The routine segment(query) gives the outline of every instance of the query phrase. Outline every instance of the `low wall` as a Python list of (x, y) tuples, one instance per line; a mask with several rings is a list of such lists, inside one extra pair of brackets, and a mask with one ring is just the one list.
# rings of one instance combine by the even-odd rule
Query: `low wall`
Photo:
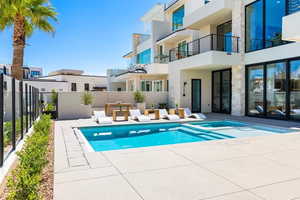
[[(64, 93), (58, 93), (58, 119), (62, 120), (67, 119), (77, 119), (88, 118), (92, 115), (90, 109), (82, 105), (82, 101), (81, 98), (84, 93), (78, 92), (68, 92)], [(133, 92), (91, 92), (94, 98), (93, 99), (92, 108), (101, 108), (105, 107), (105, 104), (110, 103), (114, 103), (118, 102), (135, 104), (133, 96)], [(161, 103), (168, 103), (168, 92), (144, 92), (145, 97), (146, 107), (150, 108), (153, 104), (157, 107)]]

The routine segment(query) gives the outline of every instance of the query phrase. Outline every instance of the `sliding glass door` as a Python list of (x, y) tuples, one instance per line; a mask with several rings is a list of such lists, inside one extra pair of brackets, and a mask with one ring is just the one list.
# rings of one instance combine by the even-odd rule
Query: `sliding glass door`
[(286, 60), (278, 62), (262, 64), (258, 65), (248, 66), (246, 72), (246, 110), (248, 116), (260, 116), (270, 118), (283, 119), (300, 120), (300, 59), (295, 59), (291, 60)]
[(262, 65), (258, 65), (251, 67), (247, 68), (247, 78), (246, 76), (247, 82), (247, 99), (248, 105), (247, 103), (248, 109), (248, 115), (254, 116), (257, 115), (264, 115), (265, 111), (264, 107), (264, 66)]
[(267, 111), (267, 115), (268, 117), (281, 118), (285, 118), (286, 116), (286, 64), (285, 62), (281, 62), (279, 63), (275, 63), (266, 65), (267, 74), (265, 75), (267, 76), (266, 81), (266, 91)]
[(300, 60), (290, 61), (290, 118), (293, 120), (300, 120)]
[(226, 69), (228, 70), (214, 71), (212, 75), (213, 79), (213, 83), (212, 106), (212, 111), (218, 113), (223, 113), (230, 114), (231, 112), (231, 69)]
[(201, 113), (201, 79), (192, 79), (192, 112), (195, 113)]

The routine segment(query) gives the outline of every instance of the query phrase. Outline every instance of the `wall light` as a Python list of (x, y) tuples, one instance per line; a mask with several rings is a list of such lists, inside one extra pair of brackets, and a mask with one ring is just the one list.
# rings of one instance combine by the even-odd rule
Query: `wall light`
[(186, 90), (187, 82), (184, 82), (183, 89), (183, 95), (185, 98), (186, 94)]

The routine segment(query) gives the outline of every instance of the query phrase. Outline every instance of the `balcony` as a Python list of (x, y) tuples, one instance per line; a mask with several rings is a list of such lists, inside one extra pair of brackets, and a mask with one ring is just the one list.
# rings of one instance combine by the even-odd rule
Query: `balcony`
[(282, 38), (283, 40), (300, 42), (300, 28), (299, 30), (300, 24), (300, 11), (294, 13), (284, 17), (283, 20), (283, 29)]
[(213, 0), (209, 2), (208, 2), (204, 5), (185, 17), (184, 22), (185, 28), (196, 29), (200, 29), (202, 26), (210, 24), (217, 24), (231, 19), (232, 10), (233, 2), (232, 0)]
[(175, 31), (165, 35), (159, 39), (157, 40), (157, 44), (168, 43), (176, 43), (183, 40), (188, 37), (192, 36), (192, 35), (194, 31), (194, 30), (185, 29), (181, 29), (176, 31)]
[(171, 49), (169, 53), (169, 70), (176, 68), (180, 68), (180, 70), (189, 69), (220, 69), (225, 68), (229, 66), (241, 64), (241, 56), (239, 53), (239, 37), (227, 36), (220, 36), (212, 34), (196, 40), (189, 43), (185, 46), (179, 48)]
[(186, 44), (186, 46), (174, 48), (169, 51), (169, 61), (171, 62), (182, 59), (200, 54), (211, 51), (218, 51), (227, 52), (228, 54), (235, 53), (239, 53), (239, 37), (222, 35), (211, 34)]

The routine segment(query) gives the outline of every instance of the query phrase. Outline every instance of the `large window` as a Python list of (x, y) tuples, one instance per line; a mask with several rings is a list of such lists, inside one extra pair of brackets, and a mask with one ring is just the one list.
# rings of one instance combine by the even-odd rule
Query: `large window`
[(291, 61), (290, 64), (290, 111), (290, 118), (296, 120), (300, 120), (300, 60), (295, 60), (297, 61)]
[(253, 66), (248, 68), (247, 73), (247, 91), (248, 100), (247, 98), (248, 106), (248, 115), (264, 115), (265, 111), (264, 110), (264, 66), (260, 65), (256, 66)]
[(174, 12), (172, 18), (172, 30), (175, 31), (183, 28), (183, 21), (185, 12), (184, 11), (184, 6), (183, 6), (179, 8), (175, 11)]
[(258, 0), (253, 3), (247, 6), (246, 7), (246, 50), (247, 52), (261, 49), (280, 45), (285, 42), (281, 40), (282, 32), (282, 20), (283, 16), (285, 16), (287, 11), (286, 6), (286, 0)]
[(157, 92), (162, 92), (163, 90), (163, 80), (155, 80), (153, 83), (154, 91)]
[(77, 92), (77, 84), (75, 83), (71, 83), (71, 91), (75, 92), (76, 90)]
[(300, 11), (300, 0), (288, 0), (288, 14), (291, 14), (295, 12)]
[(151, 49), (148, 49), (142, 52), (137, 55), (137, 64), (150, 64), (151, 62)]
[(268, 63), (260, 65), (256, 65), (247, 67), (247, 71), (246, 75), (247, 81), (246, 88), (247, 98), (246, 103), (247, 111), (247, 115), (254, 116), (252, 115), (259, 116), (281, 119), (285, 119), (300, 120), (300, 60), (287, 60), (279, 62)]

